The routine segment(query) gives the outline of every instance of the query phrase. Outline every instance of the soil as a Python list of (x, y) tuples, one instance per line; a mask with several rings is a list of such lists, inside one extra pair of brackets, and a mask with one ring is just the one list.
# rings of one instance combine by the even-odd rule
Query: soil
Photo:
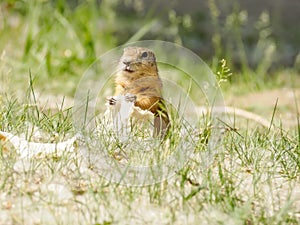
[(300, 89), (294, 89), (282, 88), (284, 89), (269, 90), (261, 92), (255, 93), (250, 93), (245, 95), (239, 96), (232, 96), (226, 100), (226, 105), (251, 111), (267, 119), (271, 120), (275, 108), (275, 121), (279, 123), (282, 122), (284, 127), (288, 128), (293, 127), (297, 125), (297, 114), (299, 119), (300, 111)]

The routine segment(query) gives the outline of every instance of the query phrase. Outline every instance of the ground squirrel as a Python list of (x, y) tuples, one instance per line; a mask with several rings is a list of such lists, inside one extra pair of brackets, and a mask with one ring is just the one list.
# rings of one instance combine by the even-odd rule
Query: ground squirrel
[(150, 49), (139, 47), (126, 47), (120, 61), (118, 71), (115, 78), (115, 96), (130, 94), (136, 98), (135, 102), (135, 106), (137, 106), (144, 110), (150, 110), (154, 115), (154, 135), (165, 135), (170, 123), (169, 117), (166, 109), (164, 100), (162, 97), (162, 83), (158, 73), (155, 54)]

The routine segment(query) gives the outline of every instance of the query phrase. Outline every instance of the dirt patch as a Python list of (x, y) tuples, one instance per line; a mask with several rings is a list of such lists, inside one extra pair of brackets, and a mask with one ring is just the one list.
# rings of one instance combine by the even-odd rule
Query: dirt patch
[(271, 119), (277, 101), (275, 116), (275, 120), (278, 122), (282, 122), (284, 127), (289, 127), (297, 125), (297, 114), (300, 115), (300, 89), (292, 89), (284, 88), (282, 89), (271, 90), (255, 93), (250, 93), (245, 95), (239, 96), (233, 96), (229, 97), (226, 101), (226, 105), (244, 109), (254, 112), (266, 118), (267, 119)]

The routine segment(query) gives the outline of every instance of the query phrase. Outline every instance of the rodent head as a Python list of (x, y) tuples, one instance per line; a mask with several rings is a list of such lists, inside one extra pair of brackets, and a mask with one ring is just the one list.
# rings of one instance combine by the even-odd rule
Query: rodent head
[(149, 49), (140, 47), (126, 47), (124, 50), (123, 54), (120, 61), (121, 69), (126, 73), (134, 73), (136, 76), (136, 73), (142, 73), (149, 76), (156, 76), (158, 71), (157, 69), (156, 60), (155, 54)]

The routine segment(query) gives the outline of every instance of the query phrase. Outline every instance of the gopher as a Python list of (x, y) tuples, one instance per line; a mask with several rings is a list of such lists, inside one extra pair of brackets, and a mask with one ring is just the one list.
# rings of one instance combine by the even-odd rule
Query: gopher
[(164, 136), (170, 124), (168, 113), (165, 106), (165, 102), (162, 96), (162, 83), (158, 73), (158, 71), (155, 54), (149, 49), (141, 47), (126, 47), (120, 61), (118, 71), (115, 78), (115, 96), (129, 94), (135, 96), (135, 105), (143, 110), (150, 110), (154, 115), (154, 136), (160, 135)]

